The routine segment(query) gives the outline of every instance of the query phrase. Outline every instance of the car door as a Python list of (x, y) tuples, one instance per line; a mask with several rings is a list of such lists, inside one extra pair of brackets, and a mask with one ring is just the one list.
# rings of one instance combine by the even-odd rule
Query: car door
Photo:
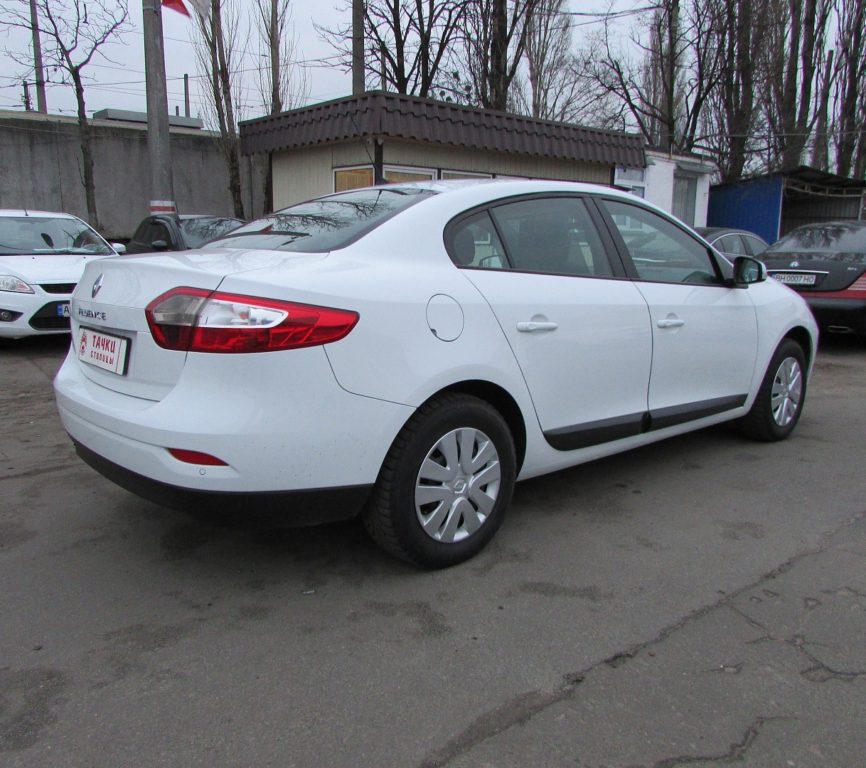
[(673, 221), (643, 206), (608, 198), (598, 200), (637, 287), (649, 306), (653, 339), (653, 355), (648, 400), (652, 428), (660, 428), (725, 411), (743, 405), (750, 389), (757, 353), (757, 322), (756, 311), (747, 291), (734, 287), (724, 279), (713, 257), (699, 241)]
[(646, 409), (652, 342), (646, 303), (626, 275), (609, 238), (596, 227), (583, 199), (572, 196), (521, 199), (478, 211), (452, 223), (445, 238), (453, 259), (488, 301), (514, 353), (527, 384), (543, 434), (553, 447), (566, 451), (640, 433)]

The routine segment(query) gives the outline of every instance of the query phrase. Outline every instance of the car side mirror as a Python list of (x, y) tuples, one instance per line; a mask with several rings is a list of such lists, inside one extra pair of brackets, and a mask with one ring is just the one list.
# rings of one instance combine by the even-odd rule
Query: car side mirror
[(745, 256), (738, 256), (734, 262), (734, 282), (737, 287), (746, 287), (751, 284), (762, 282), (766, 281), (768, 276), (766, 265), (762, 262), (751, 257)]
[(111, 246), (115, 253), (119, 255), (126, 253), (127, 248), (125, 244), (119, 243), (110, 243)]
[(168, 243), (164, 240), (160, 239), (152, 242), (150, 247), (154, 251), (167, 251), (169, 248)]

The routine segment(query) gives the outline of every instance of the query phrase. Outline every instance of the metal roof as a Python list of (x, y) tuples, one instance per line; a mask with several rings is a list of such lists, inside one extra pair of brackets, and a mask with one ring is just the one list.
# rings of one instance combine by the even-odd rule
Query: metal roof
[(645, 160), (642, 140), (638, 135), (590, 128), (399, 94), (383, 92), (369, 92), (359, 96), (340, 99), (240, 123), (241, 150), (245, 154), (271, 152), (366, 138), (390, 138), (566, 160), (644, 168)]
[(713, 186), (718, 187), (731, 186), (764, 180), (773, 177), (783, 178), (786, 182), (797, 182), (814, 187), (823, 187), (838, 190), (861, 190), (866, 189), (866, 181), (838, 175), (803, 165), (793, 169), (773, 172)]

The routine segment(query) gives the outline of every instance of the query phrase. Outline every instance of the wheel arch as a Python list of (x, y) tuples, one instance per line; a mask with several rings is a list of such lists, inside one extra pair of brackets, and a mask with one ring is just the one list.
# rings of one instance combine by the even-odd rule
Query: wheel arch
[(514, 440), (516, 464), (516, 473), (519, 474), (525, 457), (527, 439), (526, 424), (521, 410), (517, 402), (509, 392), (500, 386), (491, 382), (483, 380), (465, 380), (448, 385), (431, 395), (425, 403), (444, 393), (460, 393), (473, 396), (486, 402), (496, 409), (505, 420)]
[(797, 343), (803, 350), (806, 361), (806, 371), (810, 370), (813, 360), (815, 351), (814, 348), (814, 341), (812, 336), (806, 328), (802, 326), (796, 326), (788, 331), (782, 339), (790, 339)]

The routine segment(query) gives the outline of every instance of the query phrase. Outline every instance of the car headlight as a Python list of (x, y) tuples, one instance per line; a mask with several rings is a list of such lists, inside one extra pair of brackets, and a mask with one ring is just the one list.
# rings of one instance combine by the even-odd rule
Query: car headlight
[(7, 275), (0, 275), (0, 291), (16, 292), (23, 293), (35, 293), (32, 287), (23, 281), (16, 277)]

